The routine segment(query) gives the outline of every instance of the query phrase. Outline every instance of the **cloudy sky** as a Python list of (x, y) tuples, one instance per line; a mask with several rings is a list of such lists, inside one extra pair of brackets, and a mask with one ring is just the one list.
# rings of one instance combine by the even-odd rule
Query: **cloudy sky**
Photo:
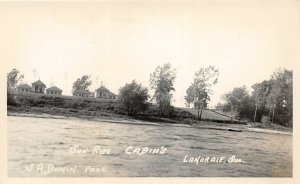
[(299, 2), (286, 0), (259, 1), (241, 0), (205, 0), (203, 1), (140, 1), (132, 2), (113, 1), (48, 3), (50, 2), (32, 2), (0, 3), (0, 27), (1, 31), (0, 40), (0, 59), (5, 65), (6, 74), (13, 68), (19, 69), (25, 76), (24, 82), (31, 83), (40, 78), (48, 87), (55, 85), (62, 89), (64, 95), (71, 95), (72, 83), (81, 76), (87, 74), (91, 75), (94, 83), (91, 87), (92, 91), (99, 87), (101, 80), (107, 88), (117, 94), (120, 87), (134, 79), (149, 87), (150, 73), (154, 71), (157, 66), (169, 62), (177, 69), (177, 77), (175, 82), (174, 105), (179, 106), (184, 106), (184, 96), (196, 70), (212, 65), (219, 69), (219, 82), (212, 88), (215, 92), (209, 105), (211, 107), (221, 100), (221, 96), (235, 87), (246, 85), (250, 91), (252, 84), (269, 78), (275, 69), (279, 67), (293, 69), (298, 57), (298, 43), (300, 30), (299, 15)]

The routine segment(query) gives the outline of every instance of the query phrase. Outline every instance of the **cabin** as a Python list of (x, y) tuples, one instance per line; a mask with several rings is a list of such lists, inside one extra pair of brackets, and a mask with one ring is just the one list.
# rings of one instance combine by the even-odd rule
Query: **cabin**
[(62, 90), (55, 86), (51, 87), (46, 89), (46, 94), (55, 95), (62, 95)]
[(17, 93), (30, 92), (32, 88), (30, 85), (26, 84), (22, 84), (18, 86), (17, 85), (16, 91)]
[(97, 89), (96, 90), (96, 98), (108, 99), (112, 99), (115, 100), (117, 95), (116, 95), (108, 90), (108, 89), (103, 86), (102, 86)]
[(45, 91), (46, 85), (41, 81), (39, 80), (33, 83), (32, 84), (32, 90), (30, 91), (37, 93), (45, 93)]
[(73, 92), (73, 96), (84, 97), (94, 97), (94, 93), (89, 92), (91, 91), (85, 90), (80, 89), (78, 90), (74, 90)]
[(91, 92), (90, 91), (88, 97), (94, 97), (95, 95), (95, 93)]
[(117, 99), (117, 95), (113, 94), (115, 93), (110, 92), (109, 95), (109, 99), (116, 100)]

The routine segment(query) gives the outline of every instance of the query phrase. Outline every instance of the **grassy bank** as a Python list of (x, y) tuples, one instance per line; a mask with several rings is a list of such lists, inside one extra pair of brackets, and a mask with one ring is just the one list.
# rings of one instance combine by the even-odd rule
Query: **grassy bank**
[(121, 108), (117, 101), (111, 100), (107, 100), (96, 98), (89, 98), (66, 96), (54, 96), (42, 94), (30, 93), (14, 94), (12, 97), (14, 103), (9, 103), (7, 107), (8, 113), (42, 114), (52, 115), (56, 116), (73, 117), (89, 119), (98, 118), (116, 120), (114, 119), (140, 120), (151, 122), (179, 123), (181, 124), (212, 124), (216, 123), (222, 126), (226, 126), (229, 124), (242, 124), (257, 128), (263, 128), (284, 131), (292, 131), (292, 129), (280, 126), (268, 125), (257, 123), (255, 124), (236, 121), (231, 121), (230, 118), (225, 115), (221, 115), (211, 110), (204, 110), (201, 123), (197, 120), (197, 114), (195, 109), (177, 108), (173, 108), (168, 117), (161, 117), (158, 113), (158, 107), (154, 104), (149, 104), (149, 108), (145, 112), (132, 116), (127, 116), (125, 110)]
[(149, 108), (145, 112), (137, 114), (136, 116), (127, 116), (126, 111), (121, 107), (117, 101), (111, 100), (107, 100), (96, 98), (89, 98), (66, 96), (54, 96), (42, 94), (30, 93), (24, 93), (22, 94), (13, 94), (13, 102), (8, 104), (7, 111), (13, 113), (44, 114), (64, 116), (68, 117), (101, 118), (109, 118), (136, 119), (157, 122), (177, 123), (181, 123), (185, 122), (190, 124), (196, 122), (194, 115), (188, 112), (178, 108), (174, 108), (168, 117), (159, 117), (157, 106), (153, 104), (149, 104)]

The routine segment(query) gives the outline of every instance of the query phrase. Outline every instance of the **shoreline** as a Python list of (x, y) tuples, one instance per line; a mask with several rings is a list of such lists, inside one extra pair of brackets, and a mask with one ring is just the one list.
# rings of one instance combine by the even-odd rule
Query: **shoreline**
[(55, 115), (44, 113), (35, 113), (29, 112), (31, 113), (17, 112), (11, 112), (7, 111), (7, 116), (26, 117), (37, 118), (60, 119), (81, 119), (100, 122), (114, 123), (118, 123), (136, 125), (148, 125), (157, 126), (170, 125), (178, 127), (186, 127), (204, 129), (210, 129), (224, 131), (230, 131), (240, 133), (245, 132), (268, 133), (274, 134), (293, 135), (293, 131), (286, 131), (254, 127), (256, 126), (246, 125), (229, 124), (201, 121), (201, 123), (194, 124), (190, 124), (183, 121), (174, 123), (166, 122), (152, 122), (144, 120), (136, 119), (128, 117), (105, 116), (87, 116), (81, 115), (77, 116), (65, 115)]

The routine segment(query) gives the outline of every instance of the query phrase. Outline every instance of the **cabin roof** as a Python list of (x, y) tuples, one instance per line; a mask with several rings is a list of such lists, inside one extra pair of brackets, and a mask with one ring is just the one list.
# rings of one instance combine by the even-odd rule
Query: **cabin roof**
[(102, 86), (98, 88), (97, 87), (96, 91), (110, 91), (108, 89), (103, 86)]
[(46, 89), (46, 90), (57, 91), (62, 91), (62, 90), (55, 86), (53, 86), (51, 87)]
[(33, 83), (32, 84), (32, 85), (36, 85), (45, 86), (46, 88), (46, 85), (41, 81), (39, 80)]
[(20, 88), (26, 88), (31, 89), (32, 87), (30, 85), (26, 84), (21, 84), (17, 87)]
[(115, 93), (109, 92), (109, 95), (116, 96), (118, 95), (113, 94)]

